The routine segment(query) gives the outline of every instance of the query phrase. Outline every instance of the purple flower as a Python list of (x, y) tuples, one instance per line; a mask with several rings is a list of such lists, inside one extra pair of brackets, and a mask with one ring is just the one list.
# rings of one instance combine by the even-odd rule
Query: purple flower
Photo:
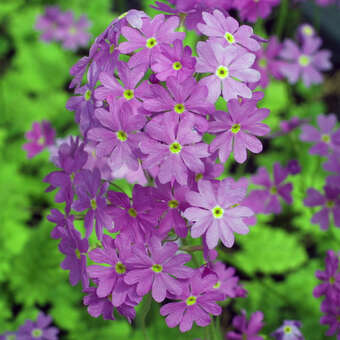
[(23, 149), (27, 151), (27, 158), (32, 158), (33, 157), (47, 147), (54, 144), (55, 138), (55, 131), (52, 126), (50, 122), (46, 121), (42, 121), (41, 123), (35, 121), (32, 125), (32, 130), (25, 133), (25, 137), (29, 141), (23, 145)]
[(285, 320), (282, 326), (281, 326), (270, 335), (276, 339), (274, 340), (304, 340), (304, 336), (302, 334), (300, 330), (301, 326), (301, 322), (293, 320)]
[(266, 188), (263, 190), (254, 190), (249, 194), (248, 199), (254, 201), (254, 205), (252, 207), (255, 213), (262, 213), (266, 214), (273, 213), (279, 214), (281, 211), (281, 204), (279, 198), (280, 197), (285, 200), (289, 204), (293, 203), (292, 202), (291, 192), (293, 188), (292, 183), (284, 183), (284, 179), (285, 180), (289, 174), (287, 169), (282, 167), (279, 163), (275, 163), (273, 167), (273, 174), (274, 180), (272, 181), (267, 170), (263, 167), (259, 168), (258, 173), (251, 178), (254, 184), (259, 185)]
[(317, 270), (315, 274), (317, 278), (324, 282), (315, 287), (313, 293), (314, 297), (318, 298), (324, 295), (329, 299), (334, 300), (339, 296), (340, 292), (340, 274), (338, 270), (339, 268), (339, 258), (337, 254), (333, 250), (329, 250), (325, 258), (325, 271)]
[(245, 339), (250, 340), (264, 340), (263, 336), (257, 335), (263, 326), (263, 312), (259, 311), (254, 312), (250, 317), (249, 321), (247, 322), (246, 313), (243, 309), (242, 315), (238, 315), (234, 317), (232, 322), (234, 327), (238, 332), (233, 331), (229, 331), (226, 335), (226, 340), (241, 340)]
[(96, 149), (97, 157), (110, 156), (110, 166), (114, 169), (119, 169), (122, 165), (126, 164), (129, 169), (133, 170), (137, 170), (139, 166), (138, 160), (138, 156), (136, 152), (141, 135), (138, 131), (143, 128), (146, 120), (144, 116), (137, 114), (133, 114), (130, 104), (124, 103), (121, 105), (115, 105), (112, 101), (110, 104), (110, 112), (102, 108), (96, 110), (95, 113), (96, 117), (102, 126), (89, 130), (88, 135), (88, 139), (97, 142)]
[(132, 56), (129, 61), (129, 66), (134, 67), (138, 65), (143, 64), (147, 67), (153, 64), (160, 52), (160, 47), (164, 44), (171, 44), (177, 39), (183, 40), (185, 36), (185, 32), (175, 32), (175, 30), (179, 25), (179, 18), (174, 16), (167, 19), (166, 20), (164, 15), (160, 14), (151, 19), (144, 17), (142, 26), (139, 30), (129, 27), (122, 27), (122, 35), (129, 41), (123, 42), (118, 46), (121, 53), (126, 54), (133, 52), (136, 50), (142, 49)]
[(204, 164), (201, 159), (209, 156), (208, 149), (208, 145), (200, 142), (202, 138), (200, 134), (193, 130), (193, 121), (188, 117), (183, 119), (177, 124), (171, 119), (166, 121), (161, 115), (158, 119), (153, 119), (145, 128), (146, 135), (145, 139), (141, 142), (140, 147), (143, 153), (148, 155), (143, 161), (143, 168), (150, 169), (159, 166), (159, 170), (157, 176), (161, 183), (164, 184), (176, 180), (179, 184), (186, 185), (187, 183), (189, 170), (200, 173), (204, 171)]
[(208, 87), (200, 85), (192, 78), (190, 78), (181, 83), (174, 77), (168, 78), (166, 83), (168, 90), (164, 89), (164, 87), (160, 85), (154, 85), (150, 87), (153, 94), (152, 98), (145, 99), (143, 106), (146, 111), (150, 111), (154, 113), (160, 113), (169, 112), (165, 119), (171, 119), (178, 123), (178, 119), (190, 118), (200, 131), (206, 131), (208, 124), (206, 118), (206, 116), (214, 111), (214, 105), (205, 101), (208, 94)]
[(196, 63), (196, 59), (192, 55), (192, 49), (188, 46), (183, 47), (183, 42), (180, 40), (175, 40), (173, 43), (173, 47), (164, 45), (161, 46), (161, 52), (155, 60), (151, 66), (152, 70), (156, 73), (157, 78), (161, 81), (166, 81), (170, 77), (174, 77), (180, 82), (182, 82), (189, 77), (194, 73), (194, 68)]
[(290, 160), (287, 165), (287, 167), (286, 167), (289, 174), (294, 175), (301, 173), (301, 167), (298, 161), (299, 160)]
[(323, 302), (321, 306), (321, 311), (326, 314), (320, 318), (320, 323), (324, 325), (329, 325), (329, 328), (325, 334), (327, 336), (331, 336), (336, 335), (338, 340), (340, 339), (340, 324), (339, 320), (340, 316), (340, 301), (339, 294), (335, 300), (328, 299), (326, 298)]
[(72, 286), (76, 285), (80, 280), (84, 289), (88, 287), (88, 276), (86, 270), (87, 257), (86, 257), (89, 246), (88, 239), (81, 239), (81, 234), (71, 225), (67, 225), (63, 232), (62, 239), (58, 247), (61, 253), (67, 256), (61, 264), (61, 268), (65, 270), (70, 270), (70, 275), (69, 279)]
[(191, 191), (186, 196), (188, 202), (192, 207), (186, 209), (183, 215), (191, 222), (194, 222), (191, 230), (191, 234), (193, 238), (201, 237), (202, 233), (206, 235), (206, 241), (209, 249), (214, 249), (217, 245), (220, 238), (224, 245), (229, 248), (233, 246), (234, 242), (234, 232), (241, 234), (246, 234), (250, 231), (242, 219), (252, 216), (253, 212), (249, 208), (239, 205), (246, 195), (246, 191), (241, 188), (233, 188), (230, 180), (224, 180), (220, 182), (214, 187), (212, 183), (201, 179), (198, 183), (199, 193)]
[(277, 79), (281, 79), (282, 77), (280, 70), (282, 61), (277, 58), (282, 48), (281, 44), (275, 36), (272, 36), (269, 40), (266, 46), (255, 52), (256, 56), (256, 60), (254, 66), (254, 68), (260, 72), (261, 76), (259, 83), (259, 85), (263, 88), (267, 87), (270, 80), (270, 75)]
[(330, 220), (330, 215), (333, 214), (334, 222), (335, 226), (340, 227), (340, 188), (326, 186), (324, 187), (325, 197), (316, 190), (310, 187), (307, 191), (307, 197), (304, 201), (304, 205), (311, 207), (322, 206), (321, 210), (313, 215), (311, 222), (315, 224), (319, 224), (321, 229), (325, 230), (329, 228)]
[(252, 92), (244, 82), (257, 82), (260, 78), (260, 72), (250, 68), (254, 63), (255, 59), (255, 55), (238, 46), (230, 46), (224, 47), (216, 42), (209, 41), (207, 42), (198, 42), (197, 47), (198, 56), (196, 67), (196, 72), (205, 73), (213, 73), (199, 81), (208, 87), (209, 91), (208, 101), (214, 103), (222, 93), (225, 100), (235, 99), (239, 96), (246, 98), (252, 98)]
[(285, 134), (290, 132), (302, 125), (302, 124), (306, 122), (306, 120), (302, 120), (295, 116), (296, 117), (293, 117), (289, 120), (285, 120), (281, 121), (280, 126), (281, 129)]
[(283, 47), (280, 53), (280, 57), (286, 62), (281, 64), (280, 70), (283, 75), (287, 77), (289, 82), (295, 84), (301, 75), (303, 81), (306, 86), (313, 84), (321, 83), (323, 78), (320, 71), (325, 71), (331, 69), (332, 66), (329, 60), (330, 58), (330, 52), (326, 50), (319, 50), (321, 43), (321, 39), (317, 37), (313, 38), (304, 40), (301, 49), (295, 42), (289, 39), (285, 40), (283, 44)]
[(300, 136), (300, 140), (307, 142), (312, 142), (317, 143), (309, 150), (310, 154), (317, 154), (323, 156), (328, 155), (330, 150), (336, 149), (340, 150), (340, 129), (334, 130), (337, 120), (335, 114), (331, 114), (327, 116), (323, 115), (318, 115), (317, 119), (319, 130), (312, 126), (306, 124), (301, 127), (302, 133)]
[(100, 171), (95, 167), (94, 171), (86, 170), (80, 171), (75, 177), (74, 184), (78, 198), (77, 200), (73, 202), (72, 207), (75, 211), (81, 212), (87, 210), (84, 220), (84, 224), (86, 231), (86, 238), (89, 238), (93, 229), (93, 224), (95, 220), (96, 235), (100, 241), (102, 238), (104, 227), (111, 231), (112, 229), (112, 221), (110, 217), (107, 213), (107, 208), (105, 195), (108, 188), (108, 183), (102, 184)]
[(271, 12), (273, 7), (279, 4), (280, 0), (263, 0), (259, 1), (249, 0), (238, 0), (233, 2), (234, 7), (240, 11), (240, 15), (242, 20), (246, 20), (255, 23), (258, 18), (264, 18), (268, 17)]
[(209, 124), (209, 132), (217, 135), (210, 145), (209, 150), (211, 152), (219, 151), (219, 158), (222, 163), (226, 162), (231, 152), (233, 151), (235, 160), (239, 163), (245, 162), (247, 158), (247, 149), (255, 153), (260, 153), (262, 150), (262, 143), (254, 136), (262, 136), (269, 133), (270, 127), (260, 122), (268, 116), (270, 111), (267, 109), (257, 109), (257, 101), (249, 101), (241, 105), (238, 100), (230, 100), (228, 103), (229, 112), (227, 113), (220, 111), (215, 112), (213, 116), (215, 120)]
[(314, 39), (316, 36), (316, 32), (314, 28), (310, 24), (306, 23), (302, 24), (298, 27), (298, 37), (302, 42), (307, 39)]
[(120, 231), (121, 234), (125, 234), (132, 241), (138, 241), (142, 243), (149, 238), (151, 234), (155, 229), (158, 223), (158, 220), (162, 212), (160, 208), (155, 207), (153, 196), (153, 188), (149, 187), (145, 188), (139, 185), (135, 185), (132, 194), (132, 200), (125, 194), (118, 192), (114, 192), (112, 191), (108, 192), (108, 198), (111, 204), (109, 209), (109, 213), (112, 217), (115, 227), (114, 231), (116, 232)]
[(131, 70), (125, 62), (118, 62), (117, 67), (118, 75), (121, 83), (108, 73), (102, 72), (99, 77), (100, 82), (103, 86), (98, 87), (95, 91), (95, 98), (98, 100), (102, 100), (110, 98), (114, 103), (119, 98), (121, 103), (127, 102), (136, 109), (141, 106), (139, 99), (141, 98), (144, 92), (143, 89), (144, 88), (143, 83), (137, 86), (142, 79), (145, 73), (145, 68), (141, 65), (138, 66)]
[(45, 9), (45, 13), (37, 18), (36, 24), (35, 25), (35, 29), (42, 31), (40, 38), (44, 41), (49, 42), (57, 39), (59, 35), (58, 29), (59, 30), (60, 29), (59, 24), (59, 20), (61, 13), (61, 12), (58, 6), (47, 6)]
[(328, 176), (326, 180), (327, 185), (330, 186), (336, 187), (340, 187), (340, 154), (339, 152), (335, 152), (331, 154), (330, 153), (328, 160), (323, 165), (324, 169), (327, 171), (335, 173), (335, 175)]
[(6, 332), (1, 334), (0, 335), (0, 340), (16, 340), (17, 338), (17, 333), (15, 332)]
[(165, 243), (162, 247), (160, 238), (152, 237), (149, 244), (147, 253), (144, 246), (140, 248), (137, 246), (133, 247), (132, 251), (134, 255), (128, 261), (132, 269), (126, 275), (124, 280), (127, 284), (132, 285), (137, 284), (137, 294), (144, 297), (151, 289), (154, 300), (161, 303), (167, 297), (167, 292), (174, 295), (181, 295), (183, 290), (181, 281), (175, 279), (186, 279), (192, 276), (193, 270), (189, 267), (184, 266), (192, 257), (187, 254), (176, 254), (178, 247), (176, 243), (172, 242)]
[(27, 320), (24, 325), (19, 328), (16, 339), (21, 340), (32, 340), (36, 339), (47, 340), (57, 340), (59, 331), (56, 327), (49, 327), (52, 321), (51, 317), (41, 312), (39, 314), (36, 322), (30, 321), (32, 320)]
[(131, 247), (131, 243), (127, 237), (123, 235), (120, 235), (114, 240), (107, 235), (103, 235), (103, 248), (96, 248), (88, 253), (91, 260), (102, 265), (92, 265), (88, 266), (87, 271), (91, 279), (94, 279), (97, 284), (96, 294), (100, 299), (111, 295), (111, 301), (113, 306), (118, 307), (129, 301), (139, 300), (136, 303), (140, 301), (136, 294), (136, 287), (131, 285), (127, 285), (124, 280), (127, 273), (131, 268), (128, 262), (129, 258), (132, 256)]
[(213, 15), (207, 12), (203, 12), (203, 18), (205, 24), (198, 23), (197, 27), (199, 31), (207, 36), (214, 41), (218, 42), (225, 47), (231, 45), (236, 44), (245, 48), (251, 51), (258, 51), (261, 47), (257, 40), (253, 39), (253, 29), (249, 26), (245, 25), (239, 26), (239, 22), (230, 16), (225, 16), (222, 12), (218, 10), (214, 10)]
[[(83, 302), (87, 307), (88, 312), (92, 317), (96, 318), (102, 315), (104, 320), (115, 320), (114, 313), (114, 307), (110, 299), (110, 297), (106, 297), (102, 298), (97, 296), (95, 287), (91, 287), (84, 290), (88, 295), (84, 296)], [(116, 308), (119, 313), (127, 318), (130, 323), (134, 319), (136, 314), (134, 308), (135, 304), (129, 300), (127, 303), (120, 306)]]
[(195, 273), (188, 282), (184, 283), (184, 288), (182, 294), (176, 297), (179, 302), (168, 303), (161, 307), (160, 312), (161, 316), (166, 316), (166, 324), (171, 328), (178, 326), (181, 332), (185, 332), (190, 330), (195, 321), (198, 326), (205, 327), (210, 324), (211, 321), (210, 314), (215, 315), (220, 315), (222, 311), (221, 307), (215, 301), (223, 300), (224, 296), (217, 292), (212, 292), (211, 288), (217, 281), (215, 275), (208, 275), (202, 278), (200, 271), (197, 269)]

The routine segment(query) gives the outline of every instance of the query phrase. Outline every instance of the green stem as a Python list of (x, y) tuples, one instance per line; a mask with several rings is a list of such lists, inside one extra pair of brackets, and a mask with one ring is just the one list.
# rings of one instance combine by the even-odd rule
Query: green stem
[(141, 325), (144, 337), (144, 340), (150, 340), (150, 339), (147, 333), (146, 320), (146, 318), (149, 312), (151, 307), (152, 299), (151, 295), (149, 292), (144, 298), (142, 303), (140, 321), (141, 319)]
[(289, 4), (288, 0), (282, 0), (281, 3), (279, 14), (279, 16), (276, 27), (276, 34), (278, 38), (282, 38), (283, 33), (284, 31), (284, 27), (288, 13), (289, 9)]
[(211, 337), (212, 340), (217, 340), (219, 339), (218, 335), (216, 331), (215, 324), (213, 317), (212, 318), (210, 325), (209, 325)]

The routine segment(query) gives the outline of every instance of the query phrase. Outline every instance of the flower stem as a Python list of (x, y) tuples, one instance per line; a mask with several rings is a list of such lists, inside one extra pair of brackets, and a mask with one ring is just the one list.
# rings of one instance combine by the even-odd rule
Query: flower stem
[(142, 302), (141, 313), (140, 317), (141, 327), (143, 332), (144, 338), (144, 340), (150, 340), (150, 339), (147, 333), (146, 320), (146, 318), (150, 310), (152, 301), (152, 297), (150, 293), (144, 297), (144, 298)]
[(276, 34), (278, 38), (281, 38), (283, 34), (286, 20), (288, 14), (289, 6), (288, 0), (282, 0), (281, 3), (278, 20), (277, 21), (276, 30)]

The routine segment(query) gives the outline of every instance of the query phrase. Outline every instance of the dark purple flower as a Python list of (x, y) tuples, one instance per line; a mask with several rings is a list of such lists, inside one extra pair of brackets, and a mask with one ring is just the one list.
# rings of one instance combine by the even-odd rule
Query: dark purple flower
[(262, 136), (270, 132), (270, 128), (265, 124), (261, 123), (269, 114), (269, 109), (257, 109), (257, 102), (254, 100), (247, 101), (246, 103), (240, 104), (238, 100), (230, 100), (228, 103), (228, 113), (221, 111), (214, 112), (213, 118), (216, 119), (209, 124), (209, 131), (217, 136), (212, 142), (209, 147), (209, 152), (214, 152), (218, 150), (219, 154), (219, 158), (222, 163), (226, 162), (231, 152), (233, 151), (235, 160), (239, 163), (245, 162), (247, 158), (247, 149), (255, 153), (260, 153), (262, 150), (262, 144), (256, 136)]
[(281, 129), (284, 134), (285, 132), (285, 134), (290, 132), (302, 125), (302, 124), (308, 122), (305, 120), (301, 120), (301, 119), (297, 117), (293, 117), (289, 120), (285, 120), (281, 121), (280, 126)]
[(125, 276), (124, 280), (127, 284), (132, 285), (137, 284), (137, 295), (144, 296), (151, 290), (153, 298), (158, 302), (163, 302), (167, 295), (167, 292), (174, 295), (181, 295), (183, 291), (183, 285), (181, 281), (175, 279), (187, 279), (192, 276), (193, 272), (192, 268), (183, 265), (191, 260), (191, 256), (187, 254), (176, 254), (178, 247), (176, 243), (172, 242), (167, 242), (162, 246), (160, 238), (152, 237), (149, 243), (148, 251), (145, 250), (145, 247), (139, 249), (138, 245), (132, 248), (133, 256), (128, 259), (128, 262), (132, 268)]
[(32, 340), (36, 339), (47, 340), (57, 340), (59, 331), (56, 327), (49, 327), (52, 321), (51, 317), (41, 312), (39, 314), (36, 322), (29, 320), (26, 321), (25, 324), (20, 327), (17, 333), (17, 338), (15, 339), (22, 340)]
[(265, 213), (263, 214), (275, 213), (277, 214), (281, 212), (281, 204), (279, 198), (280, 197), (285, 200), (289, 204), (293, 203), (292, 202), (291, 192), (293, 188), (292, 183), (284, 183), (284, 179), (285, 180), (289, 174), (287, 169), (282, 167), (279, 163), (275, 163), (273, 167), (273, 174), (274, 180), (272, 181), (267, 170), (263, 167), (259, 168), (258, 173), (251, 178), (254, 184), (259, 185), (266, 188), (263, 190), (255, 190), (251, 191), (248, 197), (249, 201), (253, 200), (255, 204), (251, 206), (255, 213)]
[(224, 295), (220, 293), (211, 291), (211, 287), (216, 284), (217, 280), (215, 275), (208, 275), (204, 277), (201, 276), (200, 270), (196, 270), (195, 274), (191, 278), (188, 282), (184, 283), (184, 288), (182, 294), (175, 297), (175, 299), (181, 301), (168, 303), (161, 307), (160, 312), (161, 316), (166, 316), (166, 324), (171, 328), (178, 326), (181, 332), (186, 332), (190, 330), (195, 321), (198, 326), (205, 327), (210, 324), (211, 320), (210, 315), (221, 315), (222, 309), (216, 302), (224, 299)]
[(301, 326), (301, 322), (293, 320), (285, 320), (282, 326), (281, 326), (270, 335), (276, 339), (274, 340), (304, 340), (304, 337), (300, 330)]
[(340, 188), (333, 187), (329, 186), (325, 186), (324, 189), (325, 194), (324, 196), (318, 191), (310, 187), (307, 191), (307, 196), (303, 203), (307, 206), (310, 207), (322, 206), (322, 209), (313, 215), (311, 222), (315, 224), (319, 224), (321, 229), (325, 230), (329, 228), (330, 220), (330, 215), (333, 215), (334, 221), (335, 226), (340, 227)]
[(257, 335), (263, 326), (263, 312), (259, 311), (254, 312), (250, 317), (249, 321), (247, 322), (246, 313), (243, 309), (242, 315), (238, 315), (234, 317), (232, 322), (234, 327), (237, 331), (229, 331), (226, 335), (226, 340), (241, 340), (245, 339), (250, 340), (264, 340), (263, 336)]
[(25, 133), (25, 137), (29, 141), (23, 145), (23, 149), (27, 151), (27, 158), (32, 158), (33, 157), (47, 147), (54, 144), (55, 138), (55, 131), (50, 122), (46, 121), (42, 121), (41, 123), (35, 121), (32, 125), (32, 130)]
[(324, 325), (329, 325), (329, 328), (325, 334), (327, 336), (331, 336), (336, 335), (338, 340), (340, 339), (340, 295), (338, 294), (335, 300), (326, 298), (323, 302), (321, 306), (321, 311), (326, 315), (323, 315), (320, 319), (320, 323)]
[(317, 143), (309, 150), (310, 154), (317, 154), (323, 156), (328, 155), (331, 150), (340, 150), (340, 129), (335, 130), (337, 120), (335, 114), (331, 114), (327, 116), (323, 115), (318, 115), (317, 119), (319, 130), (313, 126), (305, 124), (301, 127), (302, 133), (300, 136), (300, 140), (307, 142), (312, 142)]
[(301, 173), (301, 167), (299, 162), (297, 161), (299, 160), (290, 160), (287, 165), (287, 171), (292, 175), (296, 175), (300, 173)]
[(326, 184), (329, 186), (338, 187), (340, 187), (340, 152), (337, 151), (331, 154), (330, 153), (328, 160), (323, 165), (324, 169), (335, 174), (328, 176), (326, 180)]

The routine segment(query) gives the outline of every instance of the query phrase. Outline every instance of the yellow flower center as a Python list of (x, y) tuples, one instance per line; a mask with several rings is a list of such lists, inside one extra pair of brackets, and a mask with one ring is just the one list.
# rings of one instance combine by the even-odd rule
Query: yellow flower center
[(300, 65), (304, 67), (308, 66), (310, 63), (311, 62), (310, 57), (309, 57), (305, 55), (301, 55), (298, 60)]
[(127, 136), (126, 132), (125, 132), (121, 130), (120, 130), (116, 133), (117, 139), (118, 139), (123, 142), (125, 142), (127, 140)]
[(234, 134), (236, 134), (240, 131), (241, 127), (240, 124), (234, 124), (231, 128), (231, 132)]
[(136, 218), (137, 214), (136, 210), (134, 208), (130, 208), (128, 211), (129, 215), (132, 217)]
[(92, 210), (96, 210), (97, 208), (97, 206), (96, 199), (92, 199), (90, 202)]
[(235, 43), (235, 38), (231, 33), (227, 32), (226, 34), (225, 32), (225, 38), (229, 44), (231, 44)]
[(219, 219), (223, 217), (224, 213), (224, 209), (222, 207), (218, 206), (215, 207), (211, 210), (214, 217), (214, 218)]
[(185, 107), (184, 105), (179, 103), (180, 104), (176, 104), (174, 107), (174, 111), (179, 114), (181, 114), (185, 111)]
[(292, 327), (288, 326), (285, 326), (284, 329), (283, 328), (285, 334), (290, 334), (292, 331)]
[(331, 200), (327, 200), (329, 201), (326, 201), (326, 207), (330, 209), (334, 208), (335, 204), (335, 202)]
[(329, 143), (331, 139), (329, 135), (322, 135), (322, 137), (321, 138), (323, 142), (328, 143)]
[(85, 93), (84, 96), (85, 100), (88, 101), (91, 99), (92, 92), (90, 92), (92, 91), (88, 89)]
[(195, 181), (197, 182), (203, 178), (203, 174), (200, 173), (195, 176)]
[(130, 100), (134, 98), (134, 90), (128, 89), (124, 91), (124, 94), (123, 94), (126, 100)]
[(156, 264), (152, 265), (152, 269), (151, 267), (152, 271), (154, 271), (155, 273), (159, 273), (163, 271), (163, 267), (162, 266), (158, 264)]
[(216, 75), (221, 79), (224, 79), (228, 77), (229, 76), (229, 72), (228, 68), (222, 65), (218, 67), (216, 71)]
[(197, 302), (197, 298), (195, 296), (191, 296), (186, 299), (186, 303), (188, 306), (192, 306), (193, 305)]
[(182, 69), (182, 65), (181, 62), (177, 61), (173, 63), (173, 69), (177, 71), (181, 70)]
[(42, 330), (38, 328), (36, 328), (32, 330), (31, 333), (31, 334), (33, 338), (38, 338), (42, 336)]
[(261, 68), (266, 68), (267, 66), (267, 60), (266, 58), (263, 58), (259, 59), (258, 63)]
[(221, 282), (220, 281), (216, 281), (218, 282), (212, 287), (215, 289), (216, 289), (220, 288), (221, 284)]
[(117, 262), (115, 266), (115, 270), (117, 274), (121, 274), (119, 275), (125, 274), (126, 270), (126, 268), (124, 264), (120, 262)]
[(171, 200), (168, 202), (168, 206), (173, 209), (178, 207), (179, 206), (179, 202), (176, 200)]
[(278, 192), (277, 187), (276, 186), (272, 186), (270, 190), (270, 192), (272, 195), (276, 195)]
[(181, 152), (182, 148), (181, 144), (177, 143), (179, 142), (176, 142), (172, 143), (169, 147), (169, 149), (172, 153), (177, 154)]
[(147, 38), (146, 47), (150, 49), (154, 47), (158, 44), (157, 40), (153, 37), (148, 39)]

